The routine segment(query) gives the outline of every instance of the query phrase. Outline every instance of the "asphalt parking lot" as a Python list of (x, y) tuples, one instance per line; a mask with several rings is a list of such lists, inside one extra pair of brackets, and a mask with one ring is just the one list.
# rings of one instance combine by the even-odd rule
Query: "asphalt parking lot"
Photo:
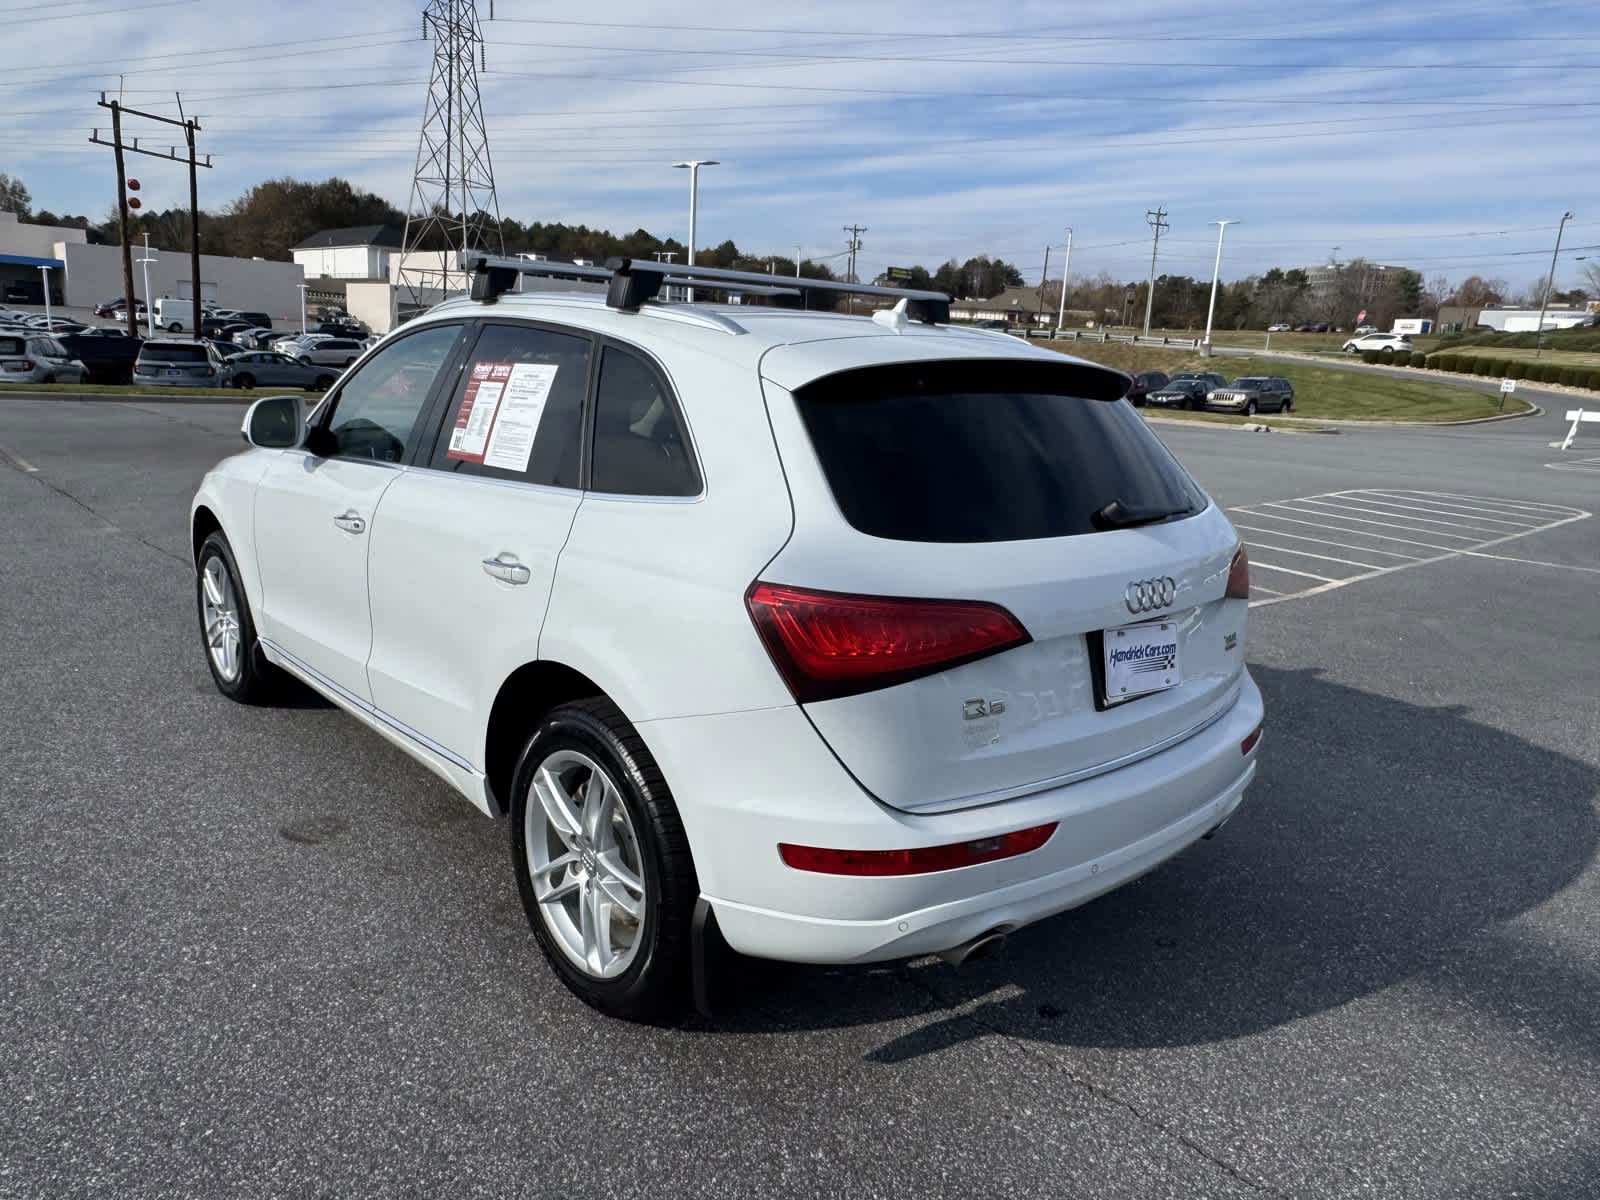
[(1257, 566), (1249, 661), (1269, 705), (1261, 774), (1227, 829), (1135, 884), (1015, 936), (1001, 955), (957, 970), (935, 961), (847, 971), (746, 963), (720, 988), (718, 1017), (663, 1030), (607, 1022), (569, 996), (540, 961), (516, 896), (502, 829), (332, 707), (243, 710), (215, 693), (195, 633), (185, 506), (204, 468), (239, 447), (239, 405), (42, 401), (0, 397), (0, 785), (0, 947), (0, 1195), (1036, 1196), (1587, 1197), (1600, 1193), (1600, 686), (1600, 484), (1593, 449), (1558, 453), (1559, 414), (1459, 429), (1263, 435), (1162, 424), (1160, 433), (1242, 528)]

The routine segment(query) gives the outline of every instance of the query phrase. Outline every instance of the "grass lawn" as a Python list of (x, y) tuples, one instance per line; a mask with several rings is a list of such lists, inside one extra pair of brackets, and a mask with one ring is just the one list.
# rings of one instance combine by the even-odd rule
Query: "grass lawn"
[[(1232, 378), (1250, 375), (1278, 375), (1289, 379), (1295, 390), (1294, 416), (1337, 420), (1448, 421), (1495, 415), (1500, 411), (1499, 396), (1424, 379), (1411, 379), (1321, 366), (1317, 364), (1254, 358), (1203, 358), (1193, 351), (1114, 343), (1060, 341), (1046, 344), (1061, 352), (1129, 371), (1160, 370), (1170, 374), (1182, 370), (1216, 370)], [(1506, 411), (1525, 411), (1531, 406), (1514, 399), (1507, 404)], [(1265, 414), (1263, 419), (1270, 423), (1277, 414)]]
[[(1300, 334), (1290, 332), (1270, 334), (1270, 349), (1276, 351), (1315, 354), (1327, 352), (1340, 353), (1345, 342), (1355, 335), (1348, 333)], [(1215, 329), (1212, 336), (1213, 345), (1255, 350), (1268, 349), (1268, 336), (1263, 330), (1248, 330), (1238, 331)], [(1203, 336), (1203, 330), (1157, 330), (1152, 331), (1152, 335), (1191, 339)], [(1418, 350), (1428, 353), (1437, 339), (1431, 336), (1413, 337), (1412, 341)]]
[(299, 392), (294, 389), (261, 389), (247, 390), (220, 388), (181, 388), (153, 386), (138, 386), (79, 384), (36, 384), (0, 383), (0, 393), (52, 393), (66, 395), (102, 395), (135, 398), (143, 396), (187, 396), (225, 398), (243, 403), (266, 395), (287, 394), (303, 395), (309, 399), (321, 397), (321, 392)]

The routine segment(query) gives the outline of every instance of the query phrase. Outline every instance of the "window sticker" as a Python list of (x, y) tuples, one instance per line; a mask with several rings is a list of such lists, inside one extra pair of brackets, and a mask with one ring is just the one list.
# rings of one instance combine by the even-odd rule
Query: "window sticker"
[(473, 364), (446, 454), (448, 458), (477, 463), (484, 462), (485, 451), (507, 381), (511, 376), (512, 364), (507, 362), (484, 361)]
[(526, 471), (544, 408), (558, 371), (557, 364), (521, 362), (511, 365), (498, 402), (498, 408), (481, 462), (486, 466), (517, 472)]

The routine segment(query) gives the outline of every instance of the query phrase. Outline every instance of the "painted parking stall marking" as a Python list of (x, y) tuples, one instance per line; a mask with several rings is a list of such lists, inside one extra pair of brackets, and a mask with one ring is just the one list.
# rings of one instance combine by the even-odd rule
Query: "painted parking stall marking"
[(1498, 557), (1481, 554), (1485, 549), (1590, 517), (1592, 513), (1565, 505), (1412, 489), (1356, 489), (1237, 506), (1228, 510), (1249, 551), (1254, 607), (1310, 596), (1401, 570), (1458, 557)]
[(1586, 458), (1546, 463), (1546, 467), (1553, 470), (1600, 474), (1600, 456)]

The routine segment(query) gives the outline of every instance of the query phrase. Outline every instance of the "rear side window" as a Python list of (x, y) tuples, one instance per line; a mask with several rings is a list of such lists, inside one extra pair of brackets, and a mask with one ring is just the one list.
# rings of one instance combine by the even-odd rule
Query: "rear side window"
[(640, 357), (611, 345), (604, 350), (596, 402), (593, 454), (590, 488), (596, 492), (617, 495), (676, 497), (694, 496), (700, 492), (700, 483), (668, 385), (654, 367)]
[(588, 337), (531, 326), (486, 325), (467, 361), (434, 448), (430, 467), (459, 473), (570, 488), (579, 487), (581, 416), (588, 383), (592, 342)]
[(0, 355), (20, 355), (25, 353), (25, 344), (22, 338), (0, 336)]
[[(849, 372), (818, 380), (795, 393), (799, 410), (835, 499), (850, 525), (866, 534), (893, 540), (942, 543), (985, 542), (1052, 538), (1097, 532), (1092, 515), (1115, 500), (1125, 509), (1173, 514), (1170, 519), (1200, 511), (1205, 502), (1198, 489), (1132, 407), (1108, 401), (1118, 389), (1093, 373), (1046, 364), (998, 361), (901, 364)], [(1097, 389), (1104, 399), (1084, 398)]]

